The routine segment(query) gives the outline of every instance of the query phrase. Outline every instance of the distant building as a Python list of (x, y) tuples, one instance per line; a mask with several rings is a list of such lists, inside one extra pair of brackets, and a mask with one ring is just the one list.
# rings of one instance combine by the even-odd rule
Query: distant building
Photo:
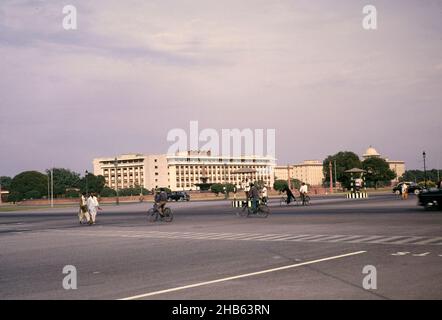
[[(115, 172), (115, 157), (93, 159), (94, 174), (105, 176), (106, 185), (114, 189), (116, 188), (116, 180), (119, 189), (128, 187), (141, 186), (149, 190), (161, 187), (167, 187), (173, 190), (198, 190), (197, 184), (202, 182), (201, 177), (207, 176), (207, 183), (230, 183), (239, 187), (246, 179), (250, 182), (262, 180), (268, 187), (273, 185), (274, 177), (273, 173), (275, 165), (275, 159), (262, 156), (213, 156), (210, 151), (185, 151), (170, 155), (158, 155), (128, 154), (117, 156), (117, 168)], [(245, 168), (253, 169), (254, 173), (245, 173), (237, 174), (236, 171)]]
[(282, 180), (297, 179), (309, 185), (315, 186), (319, 186), (323, 184), (324, 177), (323, 170), (323, 164), (318, 160), (306, 160), (299, 164), (288, 165), (284, 166), (275, 166), (275, 179)]
[[(389, 160), (388, 158), (384, 158), (389, 165), (390, 169), (394, 172), (396, 173), (396, 178), (392, 180), (392, 183), (395, 183), (399, 181), (399, 179), (405, 172), (406, 171), (405, 162), (401, 160)], [(366, 151), (362, 156), (362, 160), (364, 160), (372, 157), (377, 158), (381, 158), (381, 154), (379, 154), (375, 148), (371, 146), (369, 146), (369, 147)]]

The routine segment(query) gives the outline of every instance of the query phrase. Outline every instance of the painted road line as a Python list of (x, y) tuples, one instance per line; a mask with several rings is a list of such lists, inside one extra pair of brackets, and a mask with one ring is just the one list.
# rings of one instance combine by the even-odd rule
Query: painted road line
[(369, 236), (359, 239), (350, 241), (348, 242), (355, 243), (368, 242), (366, 241), (377, 239), (383, 238), (386, 236)]
[(118, 300), (134, 300), (166, 293), (174, 292), (197, 287), (209, 285), (217, 283), (229, 281), (238, 279), (260, 275), (278, 271), (290, 269), (294, 268), (326, 261), (334, 260), (346, 257), (358, 255), (367, 252), (365, 251), (357, 251), (349, 253), (320, 259), (284, 266), (270, 269), (244, 274), (214, 280), (178, 287), (162, 290), (141, 294), (120, 299)]
[(425, 244), (429, 244), (433, 242), (437, 242), (441, 240), (442, 240), (442, 237), (436, 237), (432, 238), (425, 240), (413, 243), (416, 244), (420, 245)]
[(412, 242), (418, 241), (419, 240), (426, 239), (426, 237), (418, 236), (409, 236), (409, 237), (403, 240), (395, 241), (394, 240), (394, 244), (406, 244)]
[(381, 243), (386, 243), (391, 241), (397, 239), (403, 238), (403, 236), (393, 236), (389, 237), (385, 237), (377, 240), (371, 241), (366, 242), (369, 243), (376, 243), (374, 244)]
[(316, 239), (310, 241), (315, 242), (317, 242), (333, 240), (340, 240), (340, 238), (345, 238), (349, 236), (347, 235), (334, 235), (332, 236), (328, 235), (330, 236), (326, 236)]
[(354, 235), (352, 236), (347, 236), (343, 238), (327, 241), (327, 242), (334, 243), (334, 242), (347, 241), (352, 239), (356, 239), (364, 236), (358, 235)]

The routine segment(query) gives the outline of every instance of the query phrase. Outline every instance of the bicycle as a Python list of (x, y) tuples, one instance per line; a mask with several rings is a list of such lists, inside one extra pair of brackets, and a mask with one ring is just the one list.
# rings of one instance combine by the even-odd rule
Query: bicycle
[(253, 201), (249, 200), (251, 201), (244, 201), (244, 204), (240, 213), (239, 212), (240, 216), (244, 217), (248, 217), (251, 215), (255, 215), (259, 217), (267, 218), (270, 212), (269, 208), (268, 207), (265, 203), (260, 200), (258, 204), (254, 209), (251, 202)]
[(148, 221), (151, 222), (155, 222), (159, 220), (162, 221), (168, 222), (172, 222), (173, 218), (174, 218), (173, 213), (171, 209), (167, 207), (165, 207), (163, 211), (163, 216), (160, 212), (156, 204), (154, 204), (154, 206), (148, 210)]
[(283, 206), (290, 206), (292, 204), (296, 206), (300, 205), (299, 204), (299, 201), (295, 196), (294, 200), (289, 203), (287, 203), (287, 196), (282, 196), (280, 200), (280, 204), (281, 208)]
[(305, 194), (303, 197), (301, 194), (301, 202), (302, 206), (309, 206), (310, 204), (310, 199), (309, 195)]

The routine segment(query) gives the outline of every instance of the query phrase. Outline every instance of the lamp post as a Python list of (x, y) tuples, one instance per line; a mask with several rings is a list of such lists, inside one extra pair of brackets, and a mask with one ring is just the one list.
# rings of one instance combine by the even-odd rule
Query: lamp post
[(118, 183), (118, 172), (117, 174), (118, 161), (116, 157), (115, 157), (114, 161), (115, 173), (115, 178), (116, 194), (116, 205), (119, 205), (119, 200)]
[(89, 173), (87, 169), (85, 172), (86, 191), (86, 194), (88, 194), (88, 175)]
[(426, 190), (427, 188), (427, 180), (426, 165), (426, 153), (424, 150), (422, 154), (423, 155), (424, 171), (424, 184)]

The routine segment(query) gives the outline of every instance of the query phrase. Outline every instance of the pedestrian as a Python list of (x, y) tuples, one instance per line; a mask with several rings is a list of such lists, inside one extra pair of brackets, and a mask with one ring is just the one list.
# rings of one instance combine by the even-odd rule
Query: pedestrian
[(268, 198), (268, 192), (266, 186), (264, 185), (261, 191), (262, 196), (262, 200), (266, 205)]
[(99, 205), (98, 200), (95, 194), (93, 193), (91, 193), (87, 200), (87, 205), (90, 216), (90, 219), (89, 224), (95, 224), (96, 220), (97, 210), (101, 210), (100, 206)]
[(438, 184), (438, 188), (441, 189), (442, 189), (442, 180), (440, 180)]
[(83, 192), (80, 197), (80, 204), (79, 211), (78, 215), (80, 224), (83, 224), (85, 221), (85, 219), (88, 224), (90, 220), (90, 215), (89, 215), (86, 197), (86, 193), (84, 192)]
[(258, 207), (259, 201), (259, 191), (256, 185), (252, 183), (250, 183), (249, 199), (250, 198), (252, 202), (252, 208), (254, 211)]
[(405, 183), (403, 183), (401, 187), (402, 198), (403, 200), (407, 200), (408, 198), (408, 185)]
[(245, 179), (244, 190), (246, 198), (246, 200), (249, 198), (250, 186), (247, 179), (246, 181)]

